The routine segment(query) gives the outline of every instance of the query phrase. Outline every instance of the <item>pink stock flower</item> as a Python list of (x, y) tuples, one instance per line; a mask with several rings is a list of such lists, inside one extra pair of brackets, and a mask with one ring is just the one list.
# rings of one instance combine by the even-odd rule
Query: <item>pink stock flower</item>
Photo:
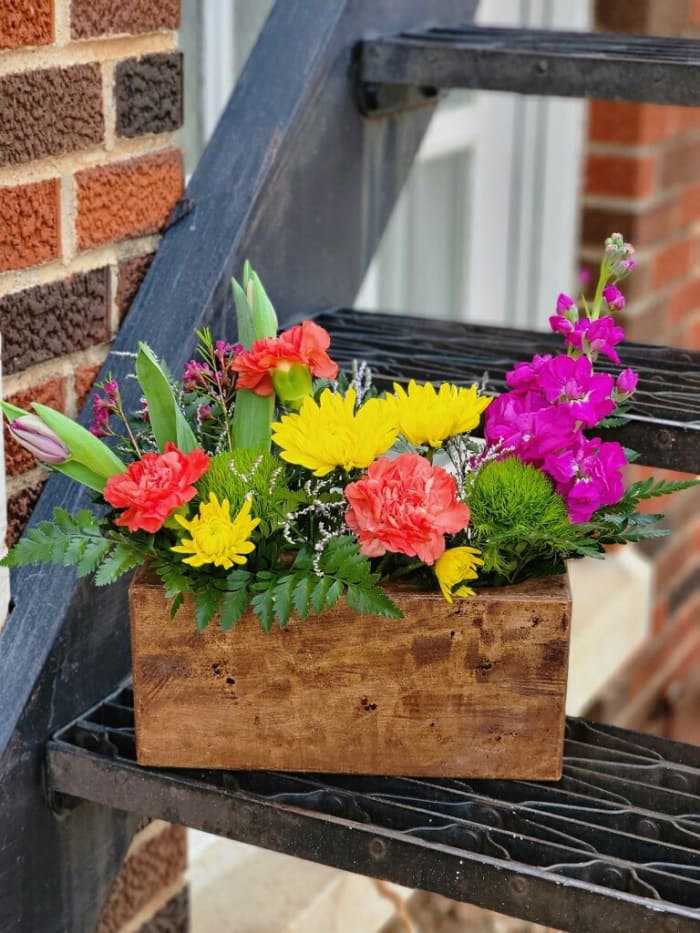
[(538, 372), (539, 385), (548, 403), (555, 403), (566, 406), (577, 421), (586, 426), (593, 426), (612, 412), (615, 404), (611, 397), (614, 385), (613, 377), (607, 374), (593, 374), (591, 361), (585, 355), (575, 359), (562, 355), (548, 361)]
[(577, 348), (590, 357), (594, 358), (601, 353), (606, 356), (614, 362), (619, 364), (620, 359), (613, 347), (624, 339), (624, 329), (616, 325), (613, 318), (608, 315), (594, 320), (583, 319), (576, 324), (572, 333), (567, 336), (564, 344)]
[(622, 310), (625, 305), (625, 299), (623, 294), (613, 283), (604, 288), (602, 294), (609, 308), (616, 310)]
[(512, 393), (501, 394), (491, 404), (485, 413), (484, 436), (490, 446), (500, 445), (506, 451), (514, 453), (524, 462), (540, 466), (547, 454), (564, 448), (572, 443), (576, 430), (576, 420), (567, 406), (549, 404), (542, 392)]
[(370, 557), (377, 557), (389, 552), (415, 556), (428, 565), (432, 565), (445, 551), (445, 534), (455, 533), (466, 528), (470, 515), (468, 507), (457, 499), (457, 488), (454, 478), (441, 468), (430, 464), (425, 458), (413, 453), (404, 453), (394, 459), (380, 457), (372, 463), (363, 478), (346, 486), (345, 493), (349, 505), (345, 521), (358, 538), (361, 552)]
[(576, 308), (576, 304), (571, 297), (564, 293), (560, 293), (557, 300), (556, 309), (558, 315), (564, 315)]
[(573, 332), (576, 323), (564, 316), (558, 314), (549, 317), (549, 322), (551, 330), (556, 333), (567, 335)]
[(206, 363), (195, 360), (190, 360), (184, 364), (183, 373), (183, 388), (185, 392), (191, 392), (200, 389), (204, 389), (208, 386), (213, 375), (211, 368)]
[(616, 382), (616, 389), (619, 396), (628, 397), (635, 391), (638, 381), (638, 374), (629, 368), (622, 371), (618, 376)]
[(536, 353), (531, 362), (522, 362), (516, 363), (512, 371), (506, 374), (506, 382), (510, 388), (519, 392), (536, 391), (540, 389), (539, 376), (541, 371), (552, 359), (551, 354), (539, 355)]
[(616, 504), (624, 494), (622, 470), (628, 463), (623, 448), (617, 442), (603, 442), (598, 438), (589, 440), (579, 434), (577, 445), (569, 450), (550, 455), (545, 460), (543, 468), (554, 480), (556, 492), (560, 494), (567, 504), (570, 520), (574, 523), (587, 522), (600, 506)]

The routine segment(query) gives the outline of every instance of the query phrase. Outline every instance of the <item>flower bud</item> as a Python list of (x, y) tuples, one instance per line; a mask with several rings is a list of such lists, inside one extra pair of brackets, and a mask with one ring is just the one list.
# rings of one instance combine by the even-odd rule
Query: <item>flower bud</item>
[(55, 432), (50, 429), (37, 415), (28, 414), (8, 422), (9, 431), (16, 441), (41, 461), (51, 464), (61, 464), (69, 459), (70, 453), (68, 449)]
[(604, 288), (602, 294), (609, 308), (615, 310), (622, 310), (625, 305), (625, 299), (623, 294), (613, 283)]
[(312, 378), (310, 368), (305, 365), (294, 363), (287, 365), (281, 364), (270, 373), (273, 385), (278, 398), (289, 408), (297, 409), (304, 398), (310, 395), (312, 391)]
[(635, 391), (638, 380), (638, 374), (630, 369), (626, 369), (618, 375), (616, 382), (616, 388), (619, 393), (627, 397)]

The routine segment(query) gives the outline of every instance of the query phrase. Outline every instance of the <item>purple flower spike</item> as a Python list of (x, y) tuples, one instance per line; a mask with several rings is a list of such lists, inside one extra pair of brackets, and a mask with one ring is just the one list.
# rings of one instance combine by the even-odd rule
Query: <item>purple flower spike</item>
[(8, 424), (9, 430), (16, 441), (41, 461), (51, 464), (60, 464), (69, 459), (70, 453), (67, 447), (55, 433), (37, 416), (37, 415), (29, 414), (15, 419)]

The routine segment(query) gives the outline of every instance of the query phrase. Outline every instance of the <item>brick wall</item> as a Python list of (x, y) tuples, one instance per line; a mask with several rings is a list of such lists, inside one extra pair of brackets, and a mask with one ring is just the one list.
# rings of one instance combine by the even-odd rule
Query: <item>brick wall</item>
[[(700, 109), (593, 100), (589, 111), (588, 148), (582, 218), (583, 261), (596, 261), (604, 236), (618, 230), (637, 247), (638, 266), (624, 289), (628, 299), (624, 322), (628, 339), (700, 349)], [(649, 727), (698, 741), (700, 732), (689, 728), (688, 704), (697, 704), (700, 685), (692, 680), (700, 666), (700, 489), (661, 503), (674, 536), (644, 546), (654, 566), (655, 596), (652, 641), (627, 668), (598, 706), (597, 714), (637, 727)], [(695, 0), (638, 0), (596, 0), (596, 25), (600, 31), (700, 37), (700, 4)], [(660, 474), (636, 468), (636, 475)]]
[[(5, 398), (21, 407), (36, 399), (73, 416), (79, 411), (157, 246), (159, 235), (183, 188), (182, 158), (170, 135), (182, 123), (182, 58), (177, 46), (180, 0), (0, 0), (0, 325)], [(181, 886), (186, 854), (184, 829), (157, 824), (137, 838), (106, 908), (100, 933), (134, 930), (187, 930), (187, 897)], [(6, 435), (9, 542), (14, 542), (24, 526), (47, 476), (34, 460)]]

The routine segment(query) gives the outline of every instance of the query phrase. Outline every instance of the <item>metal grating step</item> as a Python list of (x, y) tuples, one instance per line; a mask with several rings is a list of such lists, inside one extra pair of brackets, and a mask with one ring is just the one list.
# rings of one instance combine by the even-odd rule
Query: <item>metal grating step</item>
[(427, 890), (576, 933), (601, 929), (600, 918), (604, 916), (606, 933), (689, 933), (700, 930), (700, 749), (578, 719), (568, 719), (563, 780), (555, 783), (423, 779), (259, 772), (173, 771), (142, 768), (135, 762), (132, 691), (127, 684), (56, 735), (47, 748), (49, 789), (56, 805), (76, 805), (79, 798), (181, 824), (341, 868)]
[(471, 88), (553, 96), (602, 98), (695, 106), (700, 103), (700, 44), (697, 40), (660, 37), (626, 36), (594, 33), (466, 26), (459, 29), (434, 29), (417, 32), (406, 32), (391, 37), (365, 40), (359, 47), (358, 77), (361, 84), (361, 95), (366, 111), (383, 110), (382, 100), (391, 101), (391, 96), (381, 92), (382, 86), (403, 85), (434, 89)]
[[(462, 384), (483, 383), (488, 391), (501, 392), (505, 387), (504, 375), (515, 362), (561, 348), (561, 338), (556, 335), (391, 314), (342, 309), (321, 314), (317, 319), (331, 334), (333, 357), (346, 369), (350, 369), (353, 360), (366, 360), (379, 384), (410, 379), (456, 382)], [(634, 414), (629, 424), (604, 434), (641, 453), (638, 462), (695, 473), (700, 471), (700, 352), (627, 343), (618, 348), (624, 364), (640, 373), (640, 380), (634, 400)], [(600, 371), (619, 372), (621, 368), (601, 358), (596, 366)]]

